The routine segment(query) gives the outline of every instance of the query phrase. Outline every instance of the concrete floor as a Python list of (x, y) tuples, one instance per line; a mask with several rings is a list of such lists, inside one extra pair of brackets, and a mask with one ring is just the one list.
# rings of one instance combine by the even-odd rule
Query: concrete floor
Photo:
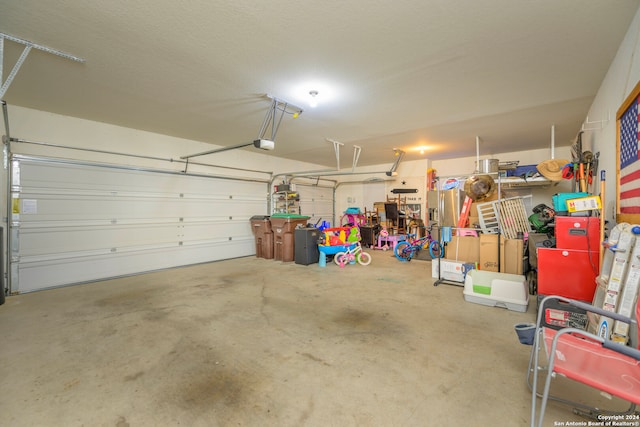
[[(374, 258), (371, 266), (308, 266), (250, 257), (11, 297), (0, 308), (3, 341), (0, 347), (0, 426), (485, 426), (528, 426), (531, 395), (524, 381), (531, 347), (519, 344), (512, 325), (534, 319), (535, 302), (526, 314), (464, 302), (461, 286), (432, 286), (430, 261), (398, 262), (390, 252), (367, 250)], [(566, 407), (552, 405), (547, 412), (547, 425), (579, 419)]]

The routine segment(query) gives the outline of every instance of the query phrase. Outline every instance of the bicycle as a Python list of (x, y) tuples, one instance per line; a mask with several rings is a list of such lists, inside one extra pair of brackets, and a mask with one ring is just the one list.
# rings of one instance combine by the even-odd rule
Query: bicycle
[[(427, 247), (431, 256), (434, 259), (444, 257), (444, 252), (440, 243), (432, 238), (429, 232), (425, 236), (419, 239), (407, 240), (399, 242), (394, 246), (394, 256), (401, 261), (406, 262), (410, 261), (419, 251)], [(408, 237), (410, 239), (416, 235), (409, 234)]]
[(371, 255), (363, 251), (361, 244), (358, 242), (351, 246), (345, 251), (336, 253), (334, 257), (334, 262), (342, 268), (347, 264), (355, 261), (364, 266), (371, 264)]

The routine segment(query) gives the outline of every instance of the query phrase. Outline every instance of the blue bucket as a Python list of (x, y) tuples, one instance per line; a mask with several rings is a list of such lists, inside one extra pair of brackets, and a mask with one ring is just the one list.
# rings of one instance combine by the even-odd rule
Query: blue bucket
[(521, 344), (529, 345), (533, 345), (535, 336), (536, 329), (536, 325), (533, 323), (521, 323), (514, 326), (516, 332), (519, 340)]

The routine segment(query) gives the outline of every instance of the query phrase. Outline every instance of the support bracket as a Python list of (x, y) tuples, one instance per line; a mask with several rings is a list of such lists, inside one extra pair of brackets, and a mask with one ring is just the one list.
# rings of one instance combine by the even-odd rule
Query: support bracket
[[(41, 45), (3, 33), (0, 33), (0, 99), (4, 98), (4, 96), (19, 70), (23, 64), (32, 48), (44, 51), (77, 62), (83, 63), (86, 61), (79, 57)], [(4, 40), (6, 39), (25, 46), (20, 56), (14, 65), (6, 80), (3, 81), (3, 71), (2, 66), (4, 59)]]
[(275, 142), (277, 132), (285, 113), (292, 114), (296, 119), (304, 111), (302, 108), (268, 94), (265, 94), (267, 98), (271, 99), (271, 105), (264, 118), (263, 123), (258, 134), (258, 139), (264, 139), (268, 129), (271, 128), (271, 133), (270, 138), (265, 138)]
[(344, 146), (344, 144), (335, 140), (327, 138), (326, 141), (332, 143), (334, 147), (334, 150), (336, 158), (336, 170), (340, 170), (340, 146)]
[[(603, 129), (606, 124), (611, 120), (611, 114), (610, 109), (607, 113), (607, 117), (605, 119), (598, 121), (589, 121), (589, 117), (587, 115), (586, 121), (582, 123), (581, 131), (586, 131), (599, 130)], [(586, 127), (586, 125), (596, 125), (593, 127)]]
[(360, 146), (354, 145), (354, 150), (352, 166), (352, 172), (355, 172), (356, 167), (358, 162), (361, 151), (362, 150)]
[(405, 153), (403, 150), (396, 148), (393, 149), (396, 159), (390, 170), (391, 171), (386, 172), (387, 177), (388, 176), (396, 176), (397, 174), (396, 170), (397, 170), (399, 164), (403, 157), (404, 157)]

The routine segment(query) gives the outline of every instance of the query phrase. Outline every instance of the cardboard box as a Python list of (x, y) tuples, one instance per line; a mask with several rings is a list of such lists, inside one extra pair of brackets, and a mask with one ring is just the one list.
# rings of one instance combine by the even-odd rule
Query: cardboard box
[(458, 261), (461, 261), (474, 264), (480, 262), (480, 241), (479, 237), (471, 236), (453, 236), (451, 241), (446, 245), (445, 252), (445, 258)]
[[(438, 260), (432, 260), (432, 278), (437, 279), (438, 278), (457, 282), (464, 283), (467, 272), (474, 269), (474, 264), (442, 258)], [(441, 273), (438, 272), (441, 268)]]
[(480, 260), (478, 268), (481, 270), (498, 272), (498, 234), (482, 234), (479, 236), (480, 242), (480, 254), (479, 256)]
[(373, 212), (375, 212), (378, 218), (377, 219), (379, 223), (382, 223), (382, 221), (386, 221), (386, 217), (385, 210), (384, 202), (374, 202), (373, 207)]
[(500, 258), (501, 262), (500, 267), (501, 272), (505, 273), (522, 275), (524, 266), (523, 262), (524, 250), (524, 241), (520, 239), (501, 239)]
[(566, 202), (569, 213), (578, 212), (592, 210), (598, 210), (602, 208), (601, 201), (599, 196), (590, 196), (582, 198), (568, 200)]
[[(500, 256), (500, 273), (523, 274), (523, 268), (524, 244), (523, 240), (517, 239), (505, 239), (501, 235)], [(480, 234), (480, 240), (479, 269), (489, 271), (498, 272), (498, 234)]]

